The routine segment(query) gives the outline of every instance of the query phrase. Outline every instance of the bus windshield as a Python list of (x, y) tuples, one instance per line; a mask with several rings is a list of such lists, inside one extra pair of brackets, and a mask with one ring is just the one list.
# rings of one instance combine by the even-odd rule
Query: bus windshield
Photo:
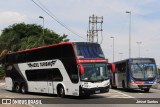
[(156, 70), (157, 72), (156, 67), (156, 65), (152, 63), (135, 63), (131, 64), (131, 70), (132, 76), (136, 79), (140, 79), (145, 80), (154, 78), (156, 75)]
[(90, 64), (92, 63), (88, 64), (82, 64), (84, 68), (84, 73), (85, 74), (81, 75), (81, 81), (92, 82), (103, 81), (108, 79), (108, 71), (107, 67), (105, 63), (96, 63)]
[(104, 58), (104, 57), (103, 53), (99, 44), (95, 43), (75, 43), (75, 48), (76, 54), (78, 59), (88, 58), (92, 59), (90, 58)]

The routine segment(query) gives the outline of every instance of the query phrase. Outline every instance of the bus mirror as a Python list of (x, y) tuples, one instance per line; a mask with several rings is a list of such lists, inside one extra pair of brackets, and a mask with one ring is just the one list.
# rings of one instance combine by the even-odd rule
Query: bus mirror
[(79, 70), (81, 75), (85, 74), (84, 73), (84, 68), (82, 64), (79, 64)]
[(115, 72), (115, 65), (113, 63), (109, 63), (109, 64), (111, 68), (110, 68), (112, 72)]

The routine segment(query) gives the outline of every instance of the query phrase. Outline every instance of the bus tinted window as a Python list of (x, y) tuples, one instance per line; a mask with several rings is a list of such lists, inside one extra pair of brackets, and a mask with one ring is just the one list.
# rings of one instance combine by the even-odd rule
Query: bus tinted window
[(16, 62), (16, 57), (14, 56), (17, 56), (13, 53), (14, 54), (8, 54), (6, 57), (6, 62), (9, 63), (16, 63), (17, 61)]
[(61, 57), (61, 47), (59, 46), (55, 47), (52, 47), (40, 49), (31, 51), (25, 53), (26, 55), (26, 61), (28, 62), (39, 61), (44, 60), (57, 59)]
[(27, 78), (27, 80), (30, 81), (62, 81), (63, 79), (63, 78), (59, 70), (60, 69), (55, 68), (53, 69), (42, 69), (30, 70), (26, 70), (26, 73), (25, 71)]
[(72, 57), (76, 57), (74, 56), (74, 52), (72, 46), (73, 45), (63, 45), (62, 48), (62, 53), (61, 51), (62, 55), (62, 58)]
[(126, 71), (126, 63), (124, 62), (125, 63), (116, 64), (116, 72), (123, 73), (127, 72)]
[(104, 56), (99, 44), (94, 43), (96, 44), (91, 43), (93, 44), (85, 43), (75, 43), (76, 51), (76, 52), (78, 59), (81, 58), (104, 58)]

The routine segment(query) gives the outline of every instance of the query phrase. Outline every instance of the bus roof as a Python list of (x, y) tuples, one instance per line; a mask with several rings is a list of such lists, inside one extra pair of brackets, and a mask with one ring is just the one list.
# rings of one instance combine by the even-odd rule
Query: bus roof
[(16, 53), (27, 52), (29, 51), (41, 49), (50, 47), (63, 45), (70, 44), (72, 44), (72, 42), (60, 42), (62, 43), (48, 45), (46, 46), (42, 46), (34, 48), (32, 48), (24, 50), (17, 51)]
[(20, 53), (27, 52), (35, 50), (42, 49), (50, 47), (63, 45), (70, 44), (98, 44), (98, 43), (84, 42), (60, 42), (62, 43), (48, 45), (44, 46), (40, 46), (40, 47), (33, 48), (22, 50), (20, 50), (16, 52), (11, 52), (11, 54), (14, 53)]
[(149, 59), (154, 60), (154, 58), (150, 58), (146, 57), (147, 58), (129, 58), (122, 60), (114, 62), (115, 63), (125, 62), (131, 60), (145, 60)]

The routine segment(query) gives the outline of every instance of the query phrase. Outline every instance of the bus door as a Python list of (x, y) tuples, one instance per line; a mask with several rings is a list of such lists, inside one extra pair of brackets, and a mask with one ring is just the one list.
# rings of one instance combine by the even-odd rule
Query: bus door
[(122, 87), (123, 81), (125, 85), (126, 83), (126, 64), (124, 61), (123, 63), (117, 64), (117, 72), (116, 79), (116, 83), (119, 83), (117, 85), (118, 87)]
[(54, 90), (53, 92), (54, 88), (53, 81), (53, 71), (49, 71), (48, 74), (48, 79), (47, 83), (48, 89), (48, 93), (54, 94)]

